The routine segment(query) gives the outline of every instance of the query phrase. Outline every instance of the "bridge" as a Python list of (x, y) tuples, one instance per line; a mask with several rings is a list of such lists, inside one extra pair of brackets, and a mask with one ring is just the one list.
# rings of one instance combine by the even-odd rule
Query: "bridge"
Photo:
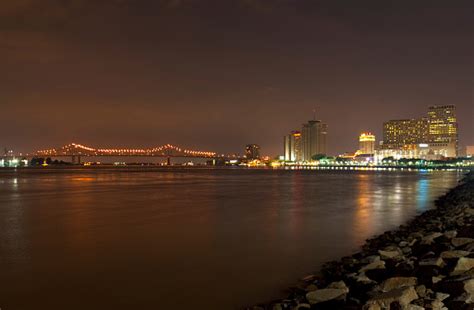
[(32, 156), (39, 157), (71, 157), (73, 162), (81, 163), (81, 157), (105, 157), (130, 156), (153, 157), (167, 157), (169, 162), (171, 157), (182, 157), (210, 159), (237, 159), (240, 157), (234, 154), (234, 155), (217, 154), (216, 152), (185, 149), (174, 145), (168, 144), (156, 147), (143, 149), (139, 148), (95, 148), (75, 143), (71, 143), (61, 147), (37, 151), (33, 152)]

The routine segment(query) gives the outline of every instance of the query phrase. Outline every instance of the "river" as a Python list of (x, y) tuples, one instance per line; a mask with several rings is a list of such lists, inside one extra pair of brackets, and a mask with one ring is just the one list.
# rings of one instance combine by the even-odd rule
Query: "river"
[(38, 169), (0, 170), (0, 306), (1, 310), (37, 309), (235, 309), (279, 296), (281, 291), (309, 272), (317, 270), (323, 262), (353, 253), (369, 237), (397, 227), (421, 212), (433, 207), (433, 200), (456, 184), (462, 173), (453, 171), (304, 171), (191, 168), (174, 169), (140, 168), (67, 168), (61, 169), (46, 168)]

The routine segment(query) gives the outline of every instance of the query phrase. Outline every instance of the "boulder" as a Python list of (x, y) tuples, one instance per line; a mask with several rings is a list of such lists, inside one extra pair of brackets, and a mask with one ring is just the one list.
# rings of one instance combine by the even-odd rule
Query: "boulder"
[(439, 267), (443, 267), (445, 264), (442, 258), (438, 257), (439, 258), (433, 258), (425, 259), (419, 262), (419, 265), (422, 266), (428, 266)]
[(364, 272), (368, 270), (377, 269), (385, 269), (385, 262), (380, 260), (377, 260), (363, 267), (359, 270), (359, 273)]
[(418, 295), (418, 296), (422, 298), (426, 296), (426, 289), (425, 285), (420, 285), (415, 288), (415, 289)]
[(372, 280), (365, 275), (365, 273), (361, 272), (363, 273), (356, 274), (352, 274), (348, 275), (348, 277), (353, 279), (357, 282), (364, 284), (367, 284), (376, 283), (376, 282)]
[(306, 298), (310, 304), (315, 304), (339, 298), (348, 293), (350, 291), (342, 280), (338, 282), (334, 282), (330, 284), (327, 288), (317, 290), (306, 293)]
[(440, 275), (441, 276), (433, 276), (432, 279), (432, 283), (435, 284), (441, 281), (444, 277)]
[(457, 234), (457, 231), (456, 230), (452, 230), (450, 231), (446, 231), (444, 234), (445, 237), (449, 239), (455, 238)]
[(474, 239), (470, 238), (453, 238), (451, 241), (452, 245), (456, 247), (456, 248), (468, 244), (472, 242), (474, 242)]
[(371, 255), (366, 257), (365, 257), (359, 261), (363, 264), (370, 264), (375, 262), (380, 261), (380, 256), (378, 255)]
[(388, 292), (398, 288), (413, 286), (417, 285), (417, 278), (415, 277), (393, 277), (386, 280), (376, 287), (376, 291), (377, 290), (384, 292)]
[(474, 268), (474, 258), (464, 257), (462, 257), (458, 259), (456, 266), (451, 274), (452, 275), (458, 275), (470, 270), (470, 269)]
[(424, 244), (428, 244), (428, 245), (433, 243), (436, 238), (438, 238), (444, 234), (439, 232), (435, 232), (433, 233), (432, 233), (423, 237), (421, 243)]
[(449, 297), (451, 295), (447, 294), (438, 292), (436, 294), (436, 300), (438, 300), (442, 301)]
[[(464, 283), (464, 291), (469, 295), (474, 297), (474, 279), (468, 279), (470, 280), (466, 280), (462, 283)], [(474, 298), (473, 301), (474, 303)]]
[(399, 304), (403, 307), (405, 307), (409, 304), (414, 300), (418, 298), (418, 296), (413, 286), (408, 287), (404, 287), (392, 290), (393, 291), (385, 292), (381, 293), (375, 296), (366, 303), (367, 307), (373, 305), (378, 306), (383, 309), (390, 309), (390, 305), (395, 302)]
[(393, 250), (387, 251), (383, 250), (379, 250), (380, 257), (383, 259), (394, 259), (400, 257), (402, 254), (400, 250)]
[(440, 257), (444, 259), (454, 258), (458, 258), (467, 256), (471, 253), (470, 252), (461, 250), (454, 250), (452, 251), (445, 251), (440, 254)]

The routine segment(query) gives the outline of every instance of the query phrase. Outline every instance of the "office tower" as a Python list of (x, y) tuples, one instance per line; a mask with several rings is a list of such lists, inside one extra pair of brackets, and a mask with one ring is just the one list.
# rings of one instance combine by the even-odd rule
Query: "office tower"
[(247, 144), (245, 150), (245, 157), (248, 159), (252, 160), (256, 159), (260, 159), (260, 146), (256, 144)]
[(284, 139), (284, 157), (285, 161), (300, 161), (302, 160), (301, 151), (301, 132), (299, 131), (292, 131), (290, 134), (285, 136)]
[(428, 119), (424, 118), (419, 119), (390, 120), (384, 123), (383, 128), (383, 148), (402, 148), (408, 145), (414, 144), (425, 143), (428, 141), (429, 133), (429, 126)]
[(375, 150), (375, 135), (369, 132), (365, 133), (362, 133), (359, 137), (359, 153), (362, 154), (366, 154), (370, 155), (374, 154)]
[(327, 125), (319, 120), (312, 120), (302, 125), (301, 139), (302, 161), (311, 161), (314, 155), (323, 154), (327, 154)]
[(449, 149), (451, 154), (457, 157), (458, 151), (458, 126), (456, 114), (456, 109), (454, 105), (446, 105), (444, 106), (430, 106), (428, 111), (429, 133), (429, 142), (432, 143), (441, 144)]

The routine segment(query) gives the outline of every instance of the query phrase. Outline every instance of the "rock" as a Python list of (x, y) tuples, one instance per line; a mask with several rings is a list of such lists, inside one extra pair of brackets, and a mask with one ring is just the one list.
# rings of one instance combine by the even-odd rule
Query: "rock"
[(468, 294), (472, 296), (474, 296), (474, 279), (470, 279), (463, 282), (464, 284), (464, 291)]
[(474, 208), (470, 208), (465, 210), (466, 214), (468, 214), (470, 216), (474, 216)]
[(456, 247), (456, 248), (468, 244), (472, 242), (474, 242), (474, 239), (470, 238), (453, 238), (451, 241), (452, 245)]
[(413, 233), (409, 236), (415, 240), (419, 239), (417, 240), (419, 240), (423, 238), (424, 237), (422, 233), (420, 232), (415, 232)]
[(433, 243), (436, 238), (438, 238), (443, 235), (443, 234), (439, 232), (435, 232), (423, 237), (421, 243), (423, 244), (427, 244), (429, 245)]
[(445, 276), (433, 276), (432, 279), (432, 283), (435, 284), (442, 280), (444, 277)]
[(471, 269), (474, 268), (474, 258), (464, 257), (462, 257), (458, 259), (458, 260), (455, 268), (451, 274), (452, 275), (458, 275)]
[(345, 281), (336, 281), (338, 282), (334, 282), (330, 284), (329, 284), (327, 288), (343, 289), (348, 291), (346, 292), (350, 291), (349, 290), (345, 283), (343, 282)]
[(444, 259), (454, 258), (458, 258), (462, 257), (467, 256), (471, 253), (470, 252), (461, 250), (455, 250), (451, 251), (445, 251), (441, 253), (440, 257)]
[(445, 264), (442, 258), (438, 257), (439, 258), (433, 258), (425, 259), (419, 262), (419, 265), (422, 266), (431, 266), (440, 267), (444, 267)]
[(365, 310), (381, 310), (381, 307), (379, 305), (375, 304), (368, 304), (364, 305), (362, 309)]
[(361, 273), (359, 274), (354, 274), (348, 275), (348, 277), (353, 279), (358, 282), (364, 284), (369, 284), (376, 283), (376, 282), (372, 280), (365, 275), (365, 273)]
[[(382, 293), (375, 296), (366, 303), (367, 307), (368, 306), (374, 305), (384, 309), (390, 309), (390, 305), (394, 302), (398, 303), (403, 307), (407, 306), (410, 302), (418, 298), (418, 295), (413, 287), (403, 287), (401, 288), (395, 289), (391, 291)], [(371, 308), (366, 308), (369, 309)]]
[(368, 270), (377, 269), (385, 269), (385, 262), (380, 260), (376, 261), (375, 261), (363, 267), (359, 270), (359, 273), (364, 272)]
[(421, 306), (412, 304), (408, 304), (410, 305), (407, 305), (405, 309), (408, 310), (424, 310), (425, 308)]
[(415, 288), (415, 289), (419, 297), (423, 297), (422, 298), (426, 296), (426, 289), (425, 285), (420, 285)]
[(463, 249), (470, 252), (474, 252), (474, 242), (472, 242), (463, 247)]
[(399, 244), (400, 249), (401, 248), (406, 247), (409, 245), (409, 242), (405, 241), (401, 241)]
[(392, 291), (392, 290), (404, 287), (413, 286), (417, 285), (417, 278), (415, 277), (393, 277), (386, 280), (376, 287), (376, 291), (377, 290), (384, 292)]
[(445, 237), (449, 239), (451, 239), (455, 237), (456, 237), (457, 233), (457, 231), (453, 230), (449, 231), (446, 231), (444, 234)]
[(397, 258), (401, 256), (401, 251), (397, 250), (393, 250), (389, 251), (379, 250), (380, 257), (383, 259), (392, 259)]
[(436, 294), (436, 299), (442, 301), (450, 296), (451, 295), (447, 294), (438, 292)]
[(444, 310), (444, 305), (442, 301), (436, 299), (431, 302), (431, 309), (436, 310), (442, 310), (442, 309)]
[(328, 288), (321, 289), (309, 292), (305, 295), (310, 304), (315, 304), (335, 299), (341, 297), (349, 292), (349, 290), (343, 281), (334, 282), (329, 285)]
[(368, 256), (360, 260), (362, 261), (359, 261), (363, 264), (370, 264), (375, 262), (380, 261), (380, 256), (378, 255), (371, 255), (369, 256)]

